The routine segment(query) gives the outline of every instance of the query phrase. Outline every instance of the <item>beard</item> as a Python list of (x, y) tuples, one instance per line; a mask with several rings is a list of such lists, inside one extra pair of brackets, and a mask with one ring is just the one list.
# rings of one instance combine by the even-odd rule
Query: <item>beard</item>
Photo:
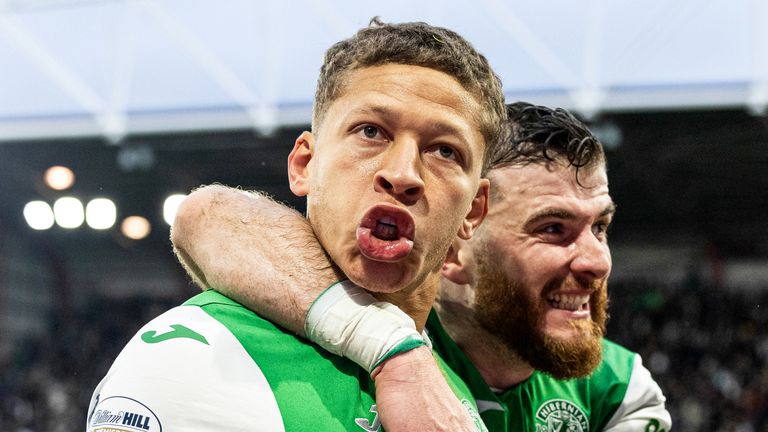
[[(597, 280), (590, 283), (580, 283), (571, 277), (554, 279), (548, 282), (538, 295), (518, 280), (513, 280), (504, 272), (501, 263), (482, 261), (478, 263), (478, 273), (475, 306), (475, 318), (486, 331), (497, 336), (506, 346), (535, 369), (550, 375), (557, 379), (567, 379), (585, 377), (591, 374), (602, 359), (602, 341), (608, 317), (607, 285), (605, 280)], [(577, 286), (582, 289), (589, 289), (592, 293), (589, 306), (591, 319), (574, 321), (570, 324), (577, 330), (579, 336), (567, 338), (554, 337), (545, 332), (545, 316), (548, 306), (546, 298), (552, 292), (565, 286)]]

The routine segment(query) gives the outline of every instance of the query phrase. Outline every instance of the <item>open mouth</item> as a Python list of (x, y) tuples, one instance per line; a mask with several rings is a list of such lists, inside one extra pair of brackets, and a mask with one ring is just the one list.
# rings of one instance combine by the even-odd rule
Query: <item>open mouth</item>
[(589, 311), (589, 306), (590, 294), (573, 294), (553, 293), (548, 296), (546, 300), (550, 306), (556, 309), (560, 309), (570, 311)]
[(379, 239), (384, 240), (395, 240), (399, 239), (399, 230), (397, 222), (390, 216), (386, 216), (377, 220), (375, 226), (372, 231), (372, 234)]
[(415, 222), (408, 211), (396, 206), (385, 204), (378, 204), (369, 209), (363, 217), (356, 233), (358, 246), (362, 254), (368, 258), (376, 261), (393, 262), (402, 259), (408, 255), (412, 249), (415, 230)]

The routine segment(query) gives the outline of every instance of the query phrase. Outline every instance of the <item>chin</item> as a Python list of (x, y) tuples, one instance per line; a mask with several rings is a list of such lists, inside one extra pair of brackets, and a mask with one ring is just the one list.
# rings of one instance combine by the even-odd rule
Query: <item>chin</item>
[(564, 343), (569, 343), (573, 341), (577, 341), (583, 338), (587, 335), (586, 331), (580, 329), (568, 328), (560, 328), (556, 329), (552, 329), (545, 331), (546, 335), (553, 340)]
[(580, 331), (572, 330), (567, 331), (547, 332), (545, 338), (557, 345), (561, 347), (567, 347), (568, 350), (574, 350), (589, 349), (586, 347), (594, 346), (594, 341), (602, 339), (586, 331)]
[(543, 336), (540, 347), (528, 354), (529, 363), (536, 369), (540, 370), (558, 379), (565, 379), (582, 378), (590, 375), (599, 364), (602, 358), (602, 350), (601, 337), (595, 334), (579, 332), (578, 334), (567, 337), (559, 337), (549, 334)]
[(565, 341), (572, 339), (583, 337), (590, 334), (592, 330), (593, 322), (590, 317), (582, 318), (567, 318), (557, 315), (558, 310), (554, 314), (550, 313), (546, 318), (543, 326), (538, 329), (545, 334), (556, 339), (561, 339)]
[(401, 262), (390, 263), (371, 260), (361, 256), (356, 262), (352, 263), (347, 271), (345, 268), (345, 273), (349, 279), (357, 285), (371, 292), (384, 293), (392, 293), (400, 291), (411, 285), (415, 279), (415, 274), (405, 263)]

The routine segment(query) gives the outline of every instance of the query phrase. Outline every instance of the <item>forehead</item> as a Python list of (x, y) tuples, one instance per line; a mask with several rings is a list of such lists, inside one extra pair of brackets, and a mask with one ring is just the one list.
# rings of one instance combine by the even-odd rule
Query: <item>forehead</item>
[(341, 93), (330, 105), (319, 130), (344, 128), (351, 122), (359, 121), (384, 122), (378, 126), (398, 128), (431, 135), (449, 134), (460, 139), (472, 148), (478, 163), (482, 163), (482, 156), (485, 146), (480, 119), (480, 105), (476, 97), (462, 86), (455, 78), (441, 71), (421, 66), (394, 64), (386, 64), (356, 69), (350, 72), (345, 79)]
[[(387, 104), (394, 107), (399, 103), (419, 103), (419, 105), (409, 107), (418, 109), (427, 108), (435, 109), (440, 108), (440, 114), (446, 116), (447, 120), (456, 122), (479, 131), (480, 126), (478, 113), (480, 106), (475, 96), (468, 91), (453, 77), (441, 71), (421, 66), (394, 64), (380, 65), (355, 69), (346, 74), (340, 95), (332, 102), (331, 108), (342, 101), (347, 109), (354, 107), (360, 109), (372, 104)], [(344, 114), (344, 110), (336, 109), (335, 115)]]
[(448, 89), (454, 97), (465, 102), (477, 102), (473, 95), (459, 83), (455, 77), (439, 70), (424, 66), (394, 63), (385, 63), (376, 65), (359, 67), (346, 71), (343, 76), (339, 97), (343, 96), (349, 91), (351, 87), (356, 88), (369, 86), (378, 87), (393, 84), (395, 88), (387, 88), (387, 90), (395, 90), (399, 87), (407, 88), (416, 84), (426, 85), (437, 91), (436, 97), (445, 97), (451, 94), (445, 94), (440, 89)]
[(530, 216), (546, 210), (562, 210), (578, 217), (593, 217), (598, 216), (613, 205), (609, 192), (607, 176), (604, 165), (589, 169), (579, 169), (577, 181), (575, 168), (552, 162), (548, 164), (531, 164), (524, 166), (512, 166), (494, 169), (489, 173), (492, 183), (492, 197), (489, 208), (489, 218), (493, 218), (494, 214), (502, 216), (508, 221), (523, 222)]

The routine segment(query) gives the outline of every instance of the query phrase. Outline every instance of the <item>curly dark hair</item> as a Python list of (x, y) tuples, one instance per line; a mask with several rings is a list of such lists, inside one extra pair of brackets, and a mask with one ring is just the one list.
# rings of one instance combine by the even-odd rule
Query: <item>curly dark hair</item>
[(558, 160), (566, 160), (569, 166), (575, 167), (577, 182), (579, 169), (604, 165), (605, 157), (603, 146), (584, 124), (565, 109), (540, 106), (524, 102), (518, 102), (506, 105), (507, 119), (506, 127), (502, 134), (501, 141), (490, 158), (490, 169), (508, 166), (546, 163)]
[(486, 143), (486, 156), (483, 166), (484, 173), (489, 163), (487, 155), (496, 151), (491, 148), (498, 143), (503, 122), (506, 117), (501, 81), (491, 68), (486, 58), (474, 49), (470, 43), (453, 31), (421, 22), (391, 24), (382, 22), (375, 16), (368, 27), (361, 29), (353, 36), (337, 43), (327, 50), (318, 80), (313, 110), (313, 130), (319, 129), (329, 105), (343, 93), (345, 82), (349, 73), (357, 69), (393, 63), (426, 67), (443, 72), (453, 77), (470, 93), (475, 96), (483, 109), (477, 119)]

